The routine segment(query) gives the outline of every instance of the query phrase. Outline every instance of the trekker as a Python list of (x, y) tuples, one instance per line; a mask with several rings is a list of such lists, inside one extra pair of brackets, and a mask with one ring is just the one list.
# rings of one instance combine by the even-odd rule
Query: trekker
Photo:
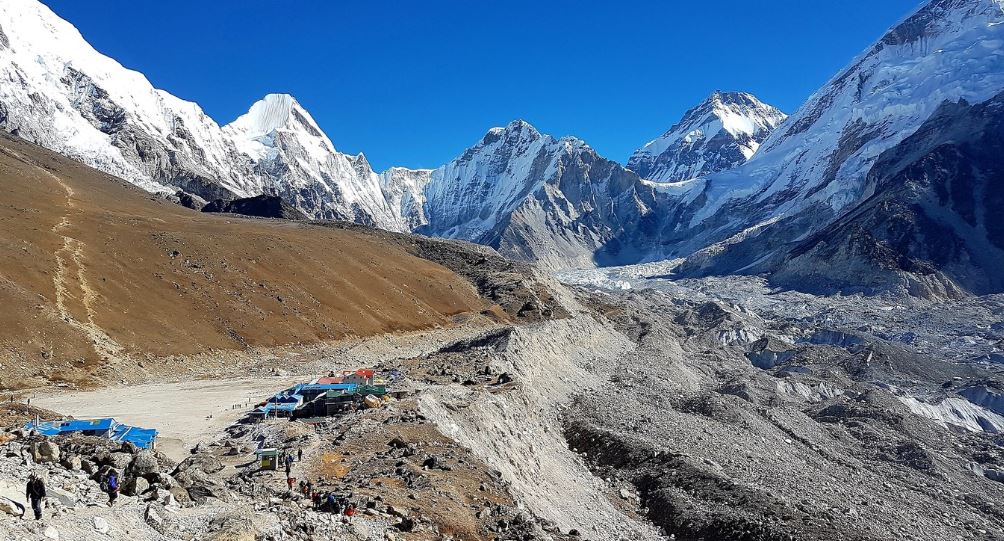
[(344, 514), (347, 518), (347, 522), (352, 522), (352, 518), (355, 513), (355, 505), (350, 502), (345, 506)]
[(42, 516), (42, 502), (46, 495), (45, 483), (37, 473), (32, 473), (26, 485), (26, 496), (29, 500), (36, 520), (41, 520)]
[(289, 492), (292, 492), (294, 480), (293, 478), (288, 476), (288, 473), (287, 475), (287, 483)]
[(301, 462), (303, 457), (303, 452), (302, 448), (299, 448), (297, 454), (297, 462)]
[(109, 496), (109, 506), (113, 506), (118, 495), (119, 491), (119, 476), (116, 470), (112, 469), (108, 473), (103, 487)]

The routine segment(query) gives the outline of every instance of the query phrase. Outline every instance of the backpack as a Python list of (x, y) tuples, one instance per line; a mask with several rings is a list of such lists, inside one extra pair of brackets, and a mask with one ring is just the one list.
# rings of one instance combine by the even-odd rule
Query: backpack
[(107, 484), (108, 484), (108, 491), (118, 491), (118, 479), (117, 475), (113, 475), (109, 476)]

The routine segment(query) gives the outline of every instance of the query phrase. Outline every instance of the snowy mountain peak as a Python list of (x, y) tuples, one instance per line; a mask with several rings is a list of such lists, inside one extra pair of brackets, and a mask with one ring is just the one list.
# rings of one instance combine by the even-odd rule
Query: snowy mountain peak
[(335, 152), (334, 146), (312, 117), (293, 96), (286, 94), (269, 94), (252, 105), (248, 112), (223, 128), (233, 137), (243, 151), (254, 158), (262, 157), (267, 148), (272, 146), (276, 131), (283, 131), (297, 134), (307, 139), (315, 140), (314, 146), (320, 151)]
[(521, 139), (531, 141), (539, 139), (542, 137), (541, 133), (534, 128), (531, 124), (521, 119), (517, 119), (502, 127), (494, 127), (489, 129), (482, 141), (482, 144), (487, 145), (492, 143), (501, 139)]
[(761, 101), (751, 94), (743, 92), (725, 92), (716, 90), (699, 105), (689, 110), (678, 123), (660, 137), (639, 148), (629, 160), (628, 166), (644, 178), (661, 182), (677, 182), (691, 179), (740, 165), (752, 156), (767, 137), (787, 116), (780, 110)]

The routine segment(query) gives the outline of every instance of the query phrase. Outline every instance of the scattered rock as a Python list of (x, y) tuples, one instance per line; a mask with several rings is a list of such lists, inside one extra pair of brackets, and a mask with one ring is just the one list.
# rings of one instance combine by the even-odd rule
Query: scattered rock
[(110, 531), (110, 527), (106, 519), (99, 516), (93, 517), (93, 529), (102, 534), (106, 534)]

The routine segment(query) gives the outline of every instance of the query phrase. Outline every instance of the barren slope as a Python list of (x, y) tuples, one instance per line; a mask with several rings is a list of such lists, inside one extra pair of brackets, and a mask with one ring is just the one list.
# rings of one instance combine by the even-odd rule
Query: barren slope
[(297, 223), (202, 214), (155, 198), (119, 180), (28, 143), (0, 138), (0, 303), (0, 388), (32, 384), (32, 377), (79, 380), (99, 365), (129, 367), (161, 357), (211, 350), (282, 345), (447, 325), (455, 315), (489, 308), (470, 282), (440, 265), (410, 254), (399, 245), (360, 229), (327, 228)]

